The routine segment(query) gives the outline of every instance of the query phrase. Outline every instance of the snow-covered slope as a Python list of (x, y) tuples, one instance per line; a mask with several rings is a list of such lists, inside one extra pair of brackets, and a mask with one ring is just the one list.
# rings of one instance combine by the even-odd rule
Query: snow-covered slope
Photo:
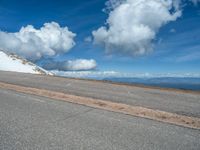
[(51, 75), (53, 74), (49, 72), (34, 64), (30, 62), (25, 59), (19, 57), (19, 56), (11, 54), (7, 54), (4, 52), (0, 50), (0, 70), (5, 71), (24, 72), (23, 73), (41, 74), (46, 74)]

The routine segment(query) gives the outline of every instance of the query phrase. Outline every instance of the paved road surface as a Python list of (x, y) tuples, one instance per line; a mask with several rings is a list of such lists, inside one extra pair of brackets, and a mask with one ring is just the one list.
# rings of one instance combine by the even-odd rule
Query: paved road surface
[(46, 76), (42, 76), (26, 74), (19, 73), (5, 72), (0, 72), (0, 81), (15, 84), (26, 86), (46, 89), (56, 91), (82, 96), (90, 97), (117, 102), (123, 103), (131, 105), (147, 107), (148, 108), (157, 109), (182, 115), (186, 115), (196, 117), (200, 117), (200, 94), (185, 93), (162, 90), (146, 88), (141, 88), (133, 86), (128, 86), (99, 82), (63, 78)]
[(36, 96), (28, 95), (6, 90), (0, 89), (0, 150), (65, 150), (125, 150), (134, 150), (132, 149), (141, 150), (200, 150), (200, 130), (195, 130), (162, 123), (150, 120), (129, 116), (117, 113), (110, 112), (87, 107), (49, 99)]

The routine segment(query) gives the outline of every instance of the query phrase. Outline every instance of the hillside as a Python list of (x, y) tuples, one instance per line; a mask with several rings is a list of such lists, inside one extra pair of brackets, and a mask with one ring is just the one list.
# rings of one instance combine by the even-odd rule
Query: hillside
[(40, 74), (51, 75), (53, 74), (36, 65), (16, 55), (12, 54), (8, 54), (4, 52), (1, 49), (0, 52), (0, 70), (5, 71), (19, 72), (35, 74)]

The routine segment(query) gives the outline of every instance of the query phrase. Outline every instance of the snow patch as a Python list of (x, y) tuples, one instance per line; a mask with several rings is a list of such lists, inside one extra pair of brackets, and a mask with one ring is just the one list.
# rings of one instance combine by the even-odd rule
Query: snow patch
[(34, 64), (30, 62), (25, 59), (19, 57), (19, 56), (12, 54), (8, 54), (0, 50), (0, 70), (5, 71), (21, 72), (26, 73), (38, 74), (53, 75), (53, 74)]

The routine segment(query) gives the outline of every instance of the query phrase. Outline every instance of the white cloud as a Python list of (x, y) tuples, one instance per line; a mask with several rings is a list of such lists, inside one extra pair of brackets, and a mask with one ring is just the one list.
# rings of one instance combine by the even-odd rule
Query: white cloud
[(182, 12), (179, 8), (180, 2), (179, 0), (120, 0), (109, 0), (107, 3), (107, 7), (112, 10), (109, 14), (107, 21), (107, 25), (101, 27), (97, 30), (92, 33), (94, 37), (94, 43), (101, 45), (105, 48), (107, 53), (117, 53), (134, 56), (137, 55), (143, 55), (149, 52), (153, 49), (153, 42), (156, 38), (156, 35), (161, 27), (169, 22), (174, 21), (181, 16)]
[(54, 22), (50, 22), (52, 23), (45, 23), (44, 26), (39, 29), (35, 29), (32, 25), (29, 25), (25, 27), (22, 27), (19, 32), (13, 33), (9, 33), (1, 31), (0, 32), (0, 48), (7, 52), (17, 54), (29, 60), (34, 61), (41, 59), (43, 57), (49, 57), (54, 56), (58, 54), (68, 52), (75, 44), (74, 40), (73, 40), (76, 35), (70, 31), (69, 31), (67, 27), (60, 27), (59, 23)]
[(195, 4), (193, 5), (197, 5), (198, 3), (199, 1), (200, 3), (200, 0), (189, 0)]
[(200, 77), (200, 73), (128, 73), (112, 71), (53, 71), (54, 74), (60, 76), (68, 77), (79, 78), (86, 78), (97, 79), (114, 78), (153, 78), (170, 77)]
[(97, 64), (95, 60), (91, 59), (78, 59), (74, 60), (70, 60), (61, 62), (50, 61), (45, 63), (43, 66), (45, 69), (51, 70), (68, 71), (76, 71), (91, 70), (95, 69), (97, 66)]
[(78, 78), (88, 78), (103, 79), (109, 77), (121, 77), (121, 73), (114, 71), (51, 71), (55, 74), (59, 76), (69, 77)]
[(95, 69), (97, 65), (95, 60), (91, 59), (90, 60), (82, 59), (79, 59), (75, 60), (70, 60), (64, 63), (61, 68), (63, 69), (61, 70), (76, 70), (74, 71), (83, 70), (88, 70)]
[(92, 42), (92, 38), (93, 37), (89, 36), (85, 38), (84, 41), (87, 42)]
[(106, 0), (105, 6), (106, 4), (106, 8), (103, 9), (104, 12), (108, 12), (108, 13), (114, 9), (119, 6), (126, 1), (124, 0), (108, 0), (107, 2)]

